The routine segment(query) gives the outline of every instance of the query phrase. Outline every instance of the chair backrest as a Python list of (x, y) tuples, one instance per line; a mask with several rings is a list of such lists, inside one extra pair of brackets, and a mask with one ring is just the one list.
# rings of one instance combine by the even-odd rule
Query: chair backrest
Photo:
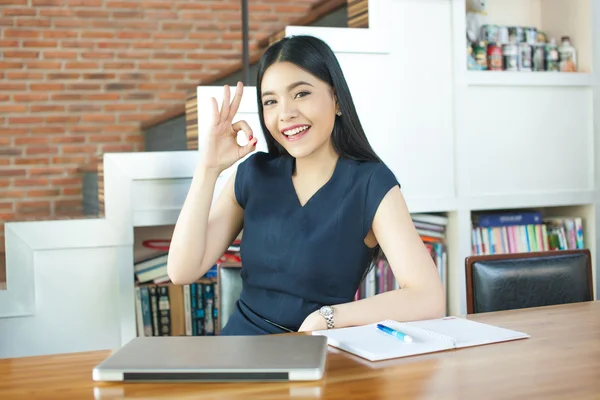
[(218, 323), (219, 329), (224, 327), (235, 308), (236, 301), (239, 299), (242, 289), (241, 268), (241, 264), (226, 263), (218, 264), (217, 271), (218, 305)]
[(467, 314), (579, 302), (593, 300), (593, 290), (591, 256), (589, 249), (570, 250), (471, 256), (465, 259), (466, 276)]

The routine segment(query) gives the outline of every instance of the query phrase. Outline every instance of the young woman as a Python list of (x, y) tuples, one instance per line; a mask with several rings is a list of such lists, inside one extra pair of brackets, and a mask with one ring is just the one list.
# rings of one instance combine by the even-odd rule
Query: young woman
[[(230, 104), (230, 88), (225, 86), (221, 110), (212, 98), (213, 120), (204, 151), (174, 230), (168, 261), (168, 274), (175, 284), (191, 283), (206, 274), (243, 228), (241, 248), (243, 289), (235, 309), (221, 335), (253, 335), (336, 328), (366, 324), (386, 319), (417, 320), (444, 316), (445, 294), (434, 262), (416, 231), (395, 176), (373, 151), (363, 130), (341, 68), (332, 50), (322, 40), (309, 36), (287, 37), (272, 45), (260, 60), (257, 84), (257, 99), (261, 126), (267, 142), (268, 153), (254, 151), (257, 141), (246, 121), (232, 121), (240, 104), (243, 88), (240, 82)], [(379, 249), (384, 252), (401, 289), (354, 301), (353, 297)], [(238, 167), (213, 206), (211, 202), (216, 180), (221, 172), (252, 152)], [(246, 146), (238, 146), (236, 136), (241, 129), (250, 141)]]

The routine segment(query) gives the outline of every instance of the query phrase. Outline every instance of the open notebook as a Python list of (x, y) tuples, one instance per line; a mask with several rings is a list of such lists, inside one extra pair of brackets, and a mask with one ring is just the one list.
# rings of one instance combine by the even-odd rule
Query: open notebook
[(528, 334), (456, 317), (447, 317), (438, 319), (408, 322), (403, 323), (387, 320), (380, 323), (409, 335), (413, 338), (413, 343), (406, 343), (377, 329), (376, 324), (311, 332), (314, 335), (323, 335), (328, 337), (328, 344), (332, 346), (372, 361), (376, 361), (442, 351), (451, 349), (475, 346), (518, 339), (529, 338)]

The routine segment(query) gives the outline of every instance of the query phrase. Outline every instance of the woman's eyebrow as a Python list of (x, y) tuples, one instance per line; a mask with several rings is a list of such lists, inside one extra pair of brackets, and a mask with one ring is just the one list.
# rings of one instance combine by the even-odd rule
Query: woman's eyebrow
[[(293, 89), (298, 86), (303, 85), (307, 85), (313, 87), (313, 85), (305, 81), (297, 81), (287, 86), (287, 90), (289, 91)], [(261, 97), (263, 97), (269, 95), (274, 95), (274, 92), (272, 91), (266, 91), (262, 93)]]

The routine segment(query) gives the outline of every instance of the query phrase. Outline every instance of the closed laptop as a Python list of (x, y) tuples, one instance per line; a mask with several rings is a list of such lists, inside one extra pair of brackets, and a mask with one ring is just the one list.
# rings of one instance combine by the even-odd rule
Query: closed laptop
[(261, 336), (184, 336), (136, 337), (108, 357), (93, 369), (93, 381), (142, 381), (146, 382), (185, 381), (295, 381), (318, 380), (322, 378), (325, 368), (327, 349), (327, 338), (320, 336), (298, 335), (265, 335)]

